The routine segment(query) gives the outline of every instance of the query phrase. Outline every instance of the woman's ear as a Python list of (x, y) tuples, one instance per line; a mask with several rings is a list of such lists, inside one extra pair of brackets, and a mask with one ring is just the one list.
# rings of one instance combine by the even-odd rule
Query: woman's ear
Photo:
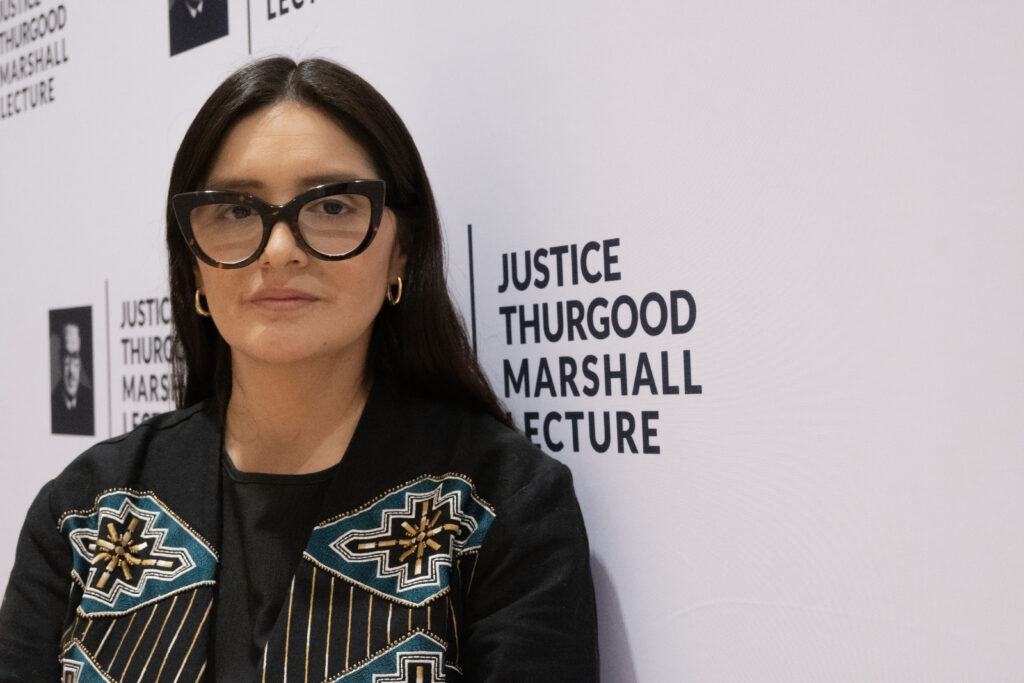
[(395, 238), (393, 243), (389, 261), (388, 276), (388, 283), (394, 282), (397, 277), (405, 277), (407, 260), (407, 255), (402, 243), (406, 241), (401, 227), (396, 216), (388, 209), (389, 214), (394, 226)]
[(407, 257), (398, 240), (396, 240), (392, 250), (389, 266), (389, 282), (393, 281), (398, 277), (405, 277), (405, 273)]

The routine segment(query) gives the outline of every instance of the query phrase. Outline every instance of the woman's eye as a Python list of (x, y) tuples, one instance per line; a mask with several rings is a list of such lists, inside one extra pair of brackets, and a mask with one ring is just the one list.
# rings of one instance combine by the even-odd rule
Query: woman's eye
[(325, 213), (332, 215), (336, 215), (341, 213), (346, 209), (342, 202), (335, 200), (326, 200), (320, 203), (320, 209)]
[(248, 218), (252, 215), (252, 209), (243, 205), (227, 205), (222, 213), (222, 218), (233, 220), (242, 220)]

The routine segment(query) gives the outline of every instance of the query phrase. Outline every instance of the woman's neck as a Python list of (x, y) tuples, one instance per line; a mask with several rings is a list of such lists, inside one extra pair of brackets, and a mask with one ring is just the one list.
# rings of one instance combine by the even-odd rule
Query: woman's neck
[(352, 437), (366, 401), (371, 383), (364, 369), (365, 363), (341, 363), (316, 359), (286, 366), (258, 363), (241, 358), (232, 358), (233, 383), (226, 416), (225, 448), (235, 467), (242, 471), (281, 474), (301, 474), (327, 469), (340, 461)]

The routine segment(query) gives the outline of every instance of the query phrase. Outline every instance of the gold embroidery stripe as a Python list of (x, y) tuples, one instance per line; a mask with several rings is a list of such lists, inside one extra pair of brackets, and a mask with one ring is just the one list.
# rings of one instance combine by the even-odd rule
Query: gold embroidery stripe
[(175, 606), (178, 596), (176, 595), (173, 599), (164, 620), (160, 630), (143, 667), (142, 671), (140, 675), (140, 681), (144, 676), (152, 659), (153, 655), (160, 640)]
[(132, 615), (128, 625), (110, 662), (107, 668), (112, 669), (113, 665), (126, 638), (131, 629), (138, 612), (134, 612)]
[(473, 555), (473, 566), (471, 570), (468, 585), (467, 583), (466, 594), (468, 595), (472, 588), (472, 586), (475, 576), (475, 571), (477, 567), (478, 556), (475, 552)]
[(307, 623), (305, 658), (304, 683), (308, 683), (309, 677), (309, 653), (310, 647), (311, 625), (312, 620), (315, 590), (317, 568), (314, 564), (311, 588), (311, 593), (309, 603), (309, 609)]
[(330, 638), (333, 607), (334, 587), (335, 579), (333, 575), (331, 577), (329, 601), (329, 607), (326, 642), (325, 653), (324, 676), (325, 680), (329, 675), (329, 662), (331, 638)]
[(369, 598), (369, 604), (367, 622), (366, 654), (367, 657), (369, 657), (370, 651), (370, 641), (371, 631), (372, 617), (373, 597), (372, 593)]
[(288, 671), (288, 663), (290, 644), (290, 630), (295, 580), (294, 575), (290, 587), (288, 608), (286, 626), (286, 639), (284, 657), (283, 679), (283, 683), (287, 683)]
[[(189, 659), (199, 635), (202, 631), (203, 627), (212, 607), (214, 600), (212, 597), (206, 609), (199, 625), (196, 630), (188, 650), (180, 666), (173, 683), (177, 683)], [(205, 668), (205, 662), (203, 668), (200, 672), (200, 676)]]
[[(73, 632), (74, 627), (77, 623), (78, 619), (78, 615), (76, 611), (75, 620), (72, 625), (63, 631), (61, 635), (61, 647), (63, 648), (69, 643), (69, 634)], [(73, 579), (69, 586), (68, 600), (68, 604), (72, 604), (74, 589), (76, 585), (74, 580), (76, 576), (75, 572), (72, 569), (71, 576)]]
[(133, 659), (137, 649), (141, 643), (156, 611), (159, 604), (154, 604), (146, 623), (137, 641), (130, 654), (127, 662), (123, 670), (120, 678), (124, 679), (127, 671)]
[(346, 639), (345, 670), (349, 668), (350, 654), (351, 630), (352, 615), (353, 601), (354, 587), (350, 585), (350, 593), (349, 598), (347, 638)]
[(174, 634), (169, 645), (166, 649), (160, 668), (159, 668), (155, 683), (159, 683), (160, 678), (165, 667), (169, 656), (186, 621), (198, 591), (192, 591), (192, 595), (177, 629)]
[(93, 656), (98, 660), (100, 651), (101, 651), (109, 635), (117, 621), (116, 617), (111, 622), (94, 655)]
[(339, 579), (349, 584), (357, 586), (362, 590), (374, 594), (377, 598), (392, 601), (397, 605), (417, 608), (429, 603), (439, 600), (450, 592), (451, 586), (446, 586), (422, 603), (414, 603), (397, 597), (393, 595), (356, 582), (349, 578), (341, 574), (336, 574), (330, 566), (320, 562), (315, 558), (308, 554), (304, 554), (303, 559), (319, 567), (321, 571), (326, 571), (332, 573)]
[(77, 628), (78, 623), (80, 616), (76, 613), (75, 619), (71, 626), (63, 632), (62, 637), (62, 641), (67, 642), (71, 638), (73, 638), (74, 633)]
[(205, 672), (205, 669), (207, 664), (204, 660), (204, 662), (198, 674), (196, 679), (196, 683), (200, 680)]
[(269, 645), (269, 640), (265, 644), (263, 658), (263, 662), (261, 683), (266, 683), (266, 678), (267, 660)]
[(388, 615), (387, 626), (387, 644), (390, 645), (391, 641), (391, 623), (392, 617), (393, 603), (389, 603)]

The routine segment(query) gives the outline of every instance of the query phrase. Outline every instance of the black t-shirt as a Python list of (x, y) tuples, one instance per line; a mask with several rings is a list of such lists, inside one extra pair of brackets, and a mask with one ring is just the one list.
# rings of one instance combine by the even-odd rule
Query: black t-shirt
[(289, 586), (335, 468), (302, 475), (278, 475), (242, 472), (235, 468), (224, 452), (221, 483), (222, 509), (222, 551), (215, 622), (214, 653), (216, 680), (258, 681), (264, 646), (289, 594)]

